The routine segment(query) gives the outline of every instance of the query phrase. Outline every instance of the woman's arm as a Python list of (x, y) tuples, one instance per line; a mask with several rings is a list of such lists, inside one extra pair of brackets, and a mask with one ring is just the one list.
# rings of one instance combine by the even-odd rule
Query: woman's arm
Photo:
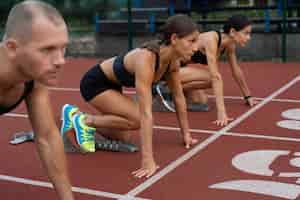
[(225, 107), (223, 89), (223, 80), (218, 68), (218, 60), (217, 62), (218, 57), (217, 52), (218, 48), (217, 43), (217, 39), (213, 37), (209, 37), (206, 42), (205, 45), (205, 51), (207, 58), (208, 66), (211, 76), (212, 88), (216, 98), (217, 116), (218, 114), (217, 120), (214, 122), (218, 125), (227, 125), (230, 120), (231, 120), (227, 115)]
[(154, 76), (154, 70), (155, 58), (154, 54), (146, 50), (142, 50), (137, 53), (138, 57), (134, 63), (135, 79), (136, 90), (138, 97), (139, 107), (141, 119), (140, 129), (141, 141), (142, 165), (140, 169), (134, 172), (135, 176), (140, 178), (145, 176), (149, 177), (154, 174), (158, 167), (155, 162), (153, 155), (152, 142), (152, 129), (153, 125), (152, 104), (152, 84)]
[(181, 83), (179, 75), (179, 63), (175, 63), (174, 66), (171, 66), (171, 70), (168, 75), (167, 77), (167, 81), (168, 85), (172, 92), (172, 96), (175, 104), (176, 109), (176, 113), (179, 124), (186, 148), (190, 148), (189, 147), (197, 142), (197, 140), (193, 139), (191, 136), (189, 129), (189, 125), (188, 121), (187, 110), (186, 101), (183, 93), (183, 89)]
[(231, 68), (232, 74), (239, 87), (246, 102), (249, 106), (252, 106), (256, 104), (256, 101), (254, 101), (251, 95), (251, 93), (246, 81), (244, 74), (241, 68), (238, 64), (236, 54), (236, 49), (235, 45), (231, 45), (231, 46), (227, 48), (226, 53), (228, 58), (228, 62), (229, 62)]

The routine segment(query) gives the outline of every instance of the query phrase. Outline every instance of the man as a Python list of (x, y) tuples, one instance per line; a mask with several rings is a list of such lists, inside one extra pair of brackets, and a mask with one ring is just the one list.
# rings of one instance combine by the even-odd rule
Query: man
[(36, 134), (35, 141), (38, 152), (43, 165), (49, 177), (52, 182), (60, 200), (73, 200), (73, 196), (68, 176), (65, 156), (62, 141), (51, 110), (49, 97), (47, 87), (56, 85), (59, 72), (65, 62), (64, 58), (64, 54), (68, 39), (67, 27), (63, 19), (56, 9), (49, 5), (40, 1), (28, 0), (15, 5), (11, 10), (8, 17), (5, 29), (3, 40), (0, 45), (0, 114), (8, 112), (14, 108), (24, 99), (26, 103), (29, 119)]

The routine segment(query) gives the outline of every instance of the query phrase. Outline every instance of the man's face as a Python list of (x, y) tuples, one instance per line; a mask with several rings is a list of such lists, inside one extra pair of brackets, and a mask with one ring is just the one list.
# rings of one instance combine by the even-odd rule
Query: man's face
[(19, 45), (19, 52), (17, 49), (17, 63), (22, 67), (23, 73), (32, 79), (37, 81), (48, 86), (52, 86), (56, 85), (58, 81), (58, 77), (60, 70), (65, 63), (64, 55), (66, 46), (68, 42), (68, 36), (67, 29), (65, 24), (56, 25), (51, 22), (45, 18), (41, 18), (34, 21), (32, 29), (32, 33), (30, 41), (26, 42), (23, 42), (23, 44)]

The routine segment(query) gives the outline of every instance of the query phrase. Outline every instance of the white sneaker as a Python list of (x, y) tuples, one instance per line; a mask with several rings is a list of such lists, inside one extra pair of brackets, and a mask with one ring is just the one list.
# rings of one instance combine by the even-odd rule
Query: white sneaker
[(170, 92), (165, 92), (167, 91), (164, 87), (163, 85), (159, 84), (158, 83), (155, 87), (155, 89), (161, 100), (163, 104), (168, 111), (172, 112), (176, 112), (174, 104), (171, 99), (170, 96), (171, 98)]

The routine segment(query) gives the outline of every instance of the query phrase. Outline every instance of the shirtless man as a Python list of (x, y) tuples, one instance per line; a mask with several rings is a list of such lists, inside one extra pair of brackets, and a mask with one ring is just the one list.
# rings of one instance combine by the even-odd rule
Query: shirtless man
[(35, 143), (42, 163), (55, 189), (60, 200), (74, 200), (71, 189), (71, 185), (68, 176), (66, 161), (62, 140), (51, 110), (47, 86), (54, 86), (57, 82), (59, 72), (65, 62), (64, 56), (65, 48), (68, 42), (68, 37), (67, 28), (63, 18), (55, 8), (43, 2), (31, 0), (27, 0), (17, 4), (10, 11), (6, 24), (4, 36), (0, 46), (0, 114), (6, 113), (17, 107), (18, 104), (25, 100), (30, 121), (35, 134)]

